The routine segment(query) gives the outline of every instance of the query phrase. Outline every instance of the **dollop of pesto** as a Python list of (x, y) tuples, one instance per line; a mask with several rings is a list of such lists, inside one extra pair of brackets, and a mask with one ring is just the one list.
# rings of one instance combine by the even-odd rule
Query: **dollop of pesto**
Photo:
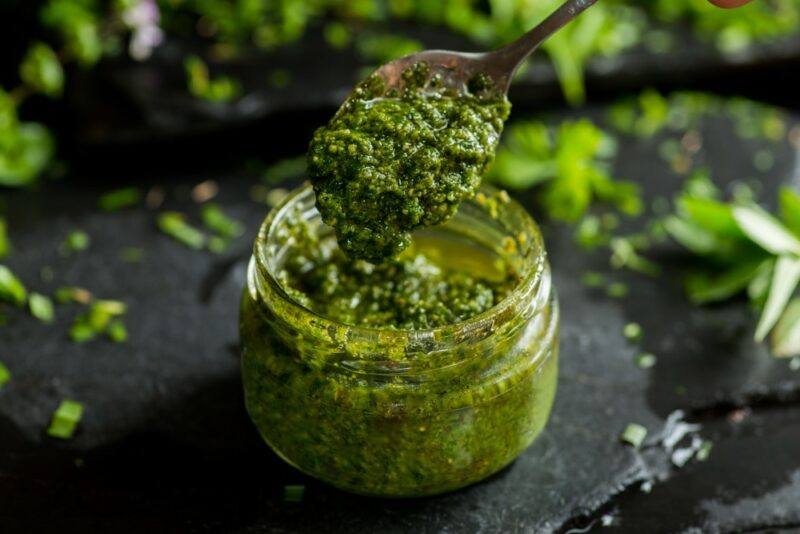
[[(356, 326), (410, 329), (433, 328), (466, 320), (492, 308), (511, 292), (519, 280), (514, 272), (497, 259), (479, 258), (489, 254), (455, 244), (446, 239), (429, 236), (416, 236), (411, 245), (397, 257), (380, 264), (374, 264), (361, 260), (352, 260), (346, 256), (331, 235), (319, 238), (306, 222), (297, 217), (288, 223), (292, 246), (287, 261), (277, 275), (278, 282), (293, 299), (311, 311), (343, 323)], [(468, 267), (470, 272), (458, 269), (453, 263)]]
[(317, 196), (317, 206), (325, 222), (334, 228), (341, 249), (351, 258), (378, 263), (396, 256), (411, 244), (411, 232), (417, 228), (441, 224), (453, 215), (461, 202), (475, 193), (480, 184), (482, 174), (493, 159), (504, 124), (510, 113), (510, 104), (505, 96), (487, 89), (484, 78), (469, 86), (477, 92), (454, 96), (436, 88), (436, 78), (429, 76), (426, 65), (420, 64), (404, 73), (406, 85), (400, 95), (386, 94), (381, 78), (374, 76), (362, 82), (329, 123), (316, 131), (311, 142), (308, 155), (309, 175)]

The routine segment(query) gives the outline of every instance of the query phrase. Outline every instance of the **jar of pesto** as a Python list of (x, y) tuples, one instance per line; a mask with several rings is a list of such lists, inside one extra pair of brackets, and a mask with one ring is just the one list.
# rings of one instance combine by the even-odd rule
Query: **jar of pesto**
[(499, 302), (467, 319), (425, 328), (392, 325), (376, 326), (322, 314), (287, 285), (284, 268), (290, 261), (299, 266), (308, 262), (300, 235), (315, 237), (309, 243), (318, 243), (331, 234), (316, 212), (314, 191), (308, 185), (296, 191), (270, 213), (260, 230), (248, 270), (240, 317), (243, 383), (247, 410), (263, 438), (279, 456), (303, 472), (343, 489), (364, 495), (402, 497), (423, 496), (454, 490), (484, 479), (512, 462), (543, 431), (556, 391), (558, 348), (558, 309), (542, 239), (536, 224), (520, 205), (486, 186), (475, 199), (464, 202), (452, 219), (442, 226), (417, 232), (413, 240), (434, 264), (488, 279), (513, 275), (514, 283)]

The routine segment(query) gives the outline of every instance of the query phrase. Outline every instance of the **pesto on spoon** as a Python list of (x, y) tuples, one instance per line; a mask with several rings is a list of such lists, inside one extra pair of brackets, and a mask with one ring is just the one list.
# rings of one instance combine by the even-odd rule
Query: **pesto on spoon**
[(358, 86), (330, 122), (315, 133), (308, 152), (309, 175), (317, 196), (317, 206), (324, 222), (334, 228), (340, 247), (350, 258), (379, 263), (398, 254), (411, 243), (411, 232), (420, 227), (438, 225), (449, 219), (463, 200), (474, 195), (484, 172), (493, 159), (503, 126), (510, 113), (510, 105), (506, 96), (510, 81), (524, 59), (548, 37), (597, 0), (569, 0), (537, 27), (517, 41), (496, 51), (483, 54), (431, 51), (415, 54), (384, 65)]

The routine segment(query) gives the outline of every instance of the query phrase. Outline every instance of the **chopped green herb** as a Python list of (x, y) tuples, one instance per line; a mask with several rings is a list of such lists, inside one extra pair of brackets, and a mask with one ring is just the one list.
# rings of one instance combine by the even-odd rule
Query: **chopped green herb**
[(423, 46), (420, 41), (400, 35), (384, 33), (380, 34), (367, 33), (358, 35), (356, 41), (356, 49), (361, 57), (369, 61), (382, 64), (422, 50)]
[(184, 62), (184, 66), (187, 78), (187, 83), (190, 93), (194, 96), (210, 102), (227, 102), (239, 97), (242, 91), (241, 84), (236, 80), (227, 76), (219, 76), (215, 78), (211, 78), (208, 67), (198, 56), (189, 56)]
[(86, 316), (79, 316), (70, 328), (69, 335), (71, 340), (76, 343), (83, 343), (92, 340), (97, 336), (97, 332), (87, 320)]
[(128, 338), (128, 334), (127, 329), (124, 323), (120, 320), (115, 320), (110, 322), (106, 331), (107, 336), (113, 341), (117, 343), (122, 343), (126, 342)]
[(637, 250), (636, 244), (631, 238), (619, 237), (611, 239), (610, 246), (612, 253), (610, 260), (611, 266), (618, 269), (627, 268), (646, 275), (655, 276), (660, 273), (660, 267), (656, 264), (640, 255)]
[(0, 217), (0, 259), (5, 258), (9, 254), (11, 250), (11, 246), (7, 231), (7, 226), (6, 222), (4, 218)]
[(46, 432), (49, 436), (61, 439), (70, 439), (72, 438), (81, 419), (84, 409), (81, 403), (72, 400), (65, 399), (61, 403), (53, 415), (50, 425)]
[(284, 501), (298, 503), (303, 501), (305, 492), (305, 485), (286, 485), (284, 488)]
[(93, 298), (91, 293), (87, 289), (71, 286), (69, 287), (62, 287), (57, 289), (54, 295), (55, 300), (60, 304), (74, 303), (83, 304), (88, 304)]
[(31, 314), (42, 322), (49, 323), (53, 322), (54, 318), (54, 309), (53, 304), (49, 297), (47, 297), (38, 293), (32, 292), (29, 296), (28, 302), (30, 311)]
[(40, 42), (34, 42), (30, 47), (19, 69), (20, 78), (30, 90), (52, 97), (57, 97), (61, 95), (64, 83), (64, 75), (62, 67), (57, 55), (48, 45)]
[(213, 231), (223, 238), (230, 239), (241, 236), (244, 232), (244, 227), (242, 223), (229, 217), (215, 204), (210, 203), (203, 206), (201, 214), (204, 225), (209, 229)]
[(790, 370), (795, 371), (796, 371), (800, 370), (800, 357), (795, 357), (790, 360), (789, 365)]
[(327, 43), (333, 48), (337, 50), (341, 50), (349, 46), (352, 40), (352, 34), (346, 25), (340, 22), (333, 22), (328, 24), (324, 27), (323, 34)]
[(609, 297), (616, 298), (623, 298), (628, 295), (628, 286), (621, 282), (614, 282), (607, 286), (606, 292)]
[(288, 196), (289, 192), (287, 189), (281, 188), (276, 188), (269, 190), (266, 196), (265, 201), (268, 206), (273, 207), (277, 206)]
[(11, 374), (7, 367), (0, 361), (0, 388), (2, 388), (5, 384), (9, 382), (11, 378)]
[(201, 249), (205, 246), (207, 238), (204, 233), (188, 224), (185, 215), (177, 212), (162, 212), (158, 218), (158, 225), (161, 231), (183, 244), (193, 249)]
[(621, 441), (630, 445), (637, 449), (641, 447), (648, 433), (647, 429), (643, 426), (635, 423), (630, 423), (623, 431), (620, 437)]
[(636, 356), (636, 365), (643, 369), (648, 369), (653, 367), (657, 362), (656, 356), (651, 353), (642, 353)]
[(140, 189), (136, 187), (126, 187), (109, 192), (101, 196), (98, 201), (98, 205), (101, 210), (108, 212), (116, 211), (135, 206), (142, 201), (142, 193)]
[(24, 305), (27, 299), (27, 291), (22, 283), (7, 266), (0, 265), (0, 301), (6, 302), (20, 306)]
[(216, 236), (212, 236), (208, 242), (208, 249), (212, 252), (216, 254), (222, 254), (228, 249), (229, 245), (229, 240), (222, 237)]
[(70, 232), (60, 246), (60, 251), (64, 256), (74, 252), (79, 252), (88, 249), (91, 243), (91, 238), (85, 231), (79, 230), (75, 230)]
[(581, 279), (581, 283), (587, 287), (594, 288), (599, 288), (604, 286), (606, 282), (606, 278), (602, 273), (594, 272), (587, 272), (582, 275)]
[(708, 440), (704, 440), (697, 451), (695, 458), (699, 461), (706, 461), (710, 457), (711, 451), (713, 447), (713, 442)]
[(635, 322), (632, 322), (625, 325), (623, 329), (623, 334), (625, 338), (631, 341), (638, 341), (642, 336), (643, 331), (641, 325)]

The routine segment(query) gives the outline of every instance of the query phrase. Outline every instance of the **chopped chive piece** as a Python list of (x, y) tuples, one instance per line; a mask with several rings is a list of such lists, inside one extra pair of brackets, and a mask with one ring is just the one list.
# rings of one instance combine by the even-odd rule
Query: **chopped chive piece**
[(9, 239), (7, 233), (7, 226), (6, 222), (4, 218), (0, 217), (0, 259), (4, 258), (10, 253), (11, 247)]
[(206, 243), (206, 237), (204, 233), (188, 224), (184, 215), (177, 212), (164, 212), (158, 216), (158, 225), (161, 231), (176, 240), (190, 248), (198, 250), (203, 248)]
[(11, 377), (10, 371), (8, 369), (1, 361), (0, 364), (0, 388), (10, 381)]
[(30, 294), (28, 302), (30, 311), (32, 315), (41, 321), (47, 323), (51, 323), (54, 318), (54, 309), (52, 301), (49, 297), (34, 292)]
[(278, 205), (288, 196), (289, 192), (286, 188), (274, 188), (268, 192), (265, 198), (266, 204), (271, 207), (275, 207)]
[(27, 300), (27, 291), (22, 283), (13, 273), (10, 269), (3, 265), (0, 265), (0, 301), (7, 302), (21, 307)]
[(623, 329), (623, 334), (626, 339), (633, 341), (639, 340), (642, 336), (642, 326), (635, 322), (632, 322), (625, 325)]
[(53, 415), (50, 425), (46, 433), (52, 437), (63, 439), (68, 439), (72, 438), (81, 419), (84, 409), (82, 403), (66, 399), (61, 402), (61, 403)]
[(284, 500), (287, 502), (293, 502), (297, 503), (302, 502), (304, 497), (305, 491), (305, 485), (286, 485), (284, 488)]
[(657, 362), (656, 356), (651, 353), (642, 353), (636, 356), (636, 365), (643, 369), (648, 369), (653, 367)]
[(141, 263), (144, 258), (144, 249), (137, 247), (127, 247), (120, 250), (118, 256), (121, 260), (127, 263)]
[(620, 437), (621, 441), (630, 445), (637, 449), (640, 448), (646, 437), (648, 432), (646, 428), (641, 425), (635, 423), (631, 423), (625, 428)]
[(609, 297), (616, 298), (624, 298), (628, 293), (628, 287), (626, 284), (619, 282), (613, 282), (607, 287), (606, 292)]
[(603, 274), (596, 272), (587, 272), (582, 275), (581, 279), (581, 283), (586, 286), (592, 288), (598, 288), (602, 287), (605, 283), (605, 277)]
[(128, 337), (128, 333), (125, 324), (119, 320), (115, 320), (110, 322), (106, 331), (107, 336), (113, 341), (117, 343), (123, 343), (127, 341)]
[(142, 198), (142, 192), (136, 187), (128, 187), (115, 190), (102, 195), (98, 200), (98, 206), (102, 211), (111, 212), (135, 206), (141, 202)]
[(62, 287), (57, 289), (54, 295), (55, 300), (60, 304), (66, 304), (72, 302), (80, 304), (88, 304), (93, 298), (91, 293), (86, 289), (78, 287)]
[(83, 343), (94, 339), (97, 335), (96, 330), (90, 325), (85, 316), (80, 316), (75, 321), (71, 327), (69, 333), (71, 340), (76, 343)]
[(65, 255), (75, 252), (79, 252), (88, 249), (91, 243), (90, 236), (85, 231), (79, 230), (75, 230), (70, 232), (60, 246), (61, 253)]
[(224, 253), (228, 249), (229, 241), (224, 238), (218, 236), (214, 236), (209, 239), (208, 245), (208, 249), (212, 252), (218, 254)]
[(244, 233), (244, 227), (242, 223), (229, 217), (215, 204), (205, 204), (202, 209), (201, 216), (205, 226), (216, 233), (221, 237), (228, 239), (238, 237)]
[(696, 454), (695, 458), (699, 461), (705, 461), (709, 458), (711, 451), (713, 447), (713, 442), (709, 441), (710, 440), (705, 440), (699, 448)]

